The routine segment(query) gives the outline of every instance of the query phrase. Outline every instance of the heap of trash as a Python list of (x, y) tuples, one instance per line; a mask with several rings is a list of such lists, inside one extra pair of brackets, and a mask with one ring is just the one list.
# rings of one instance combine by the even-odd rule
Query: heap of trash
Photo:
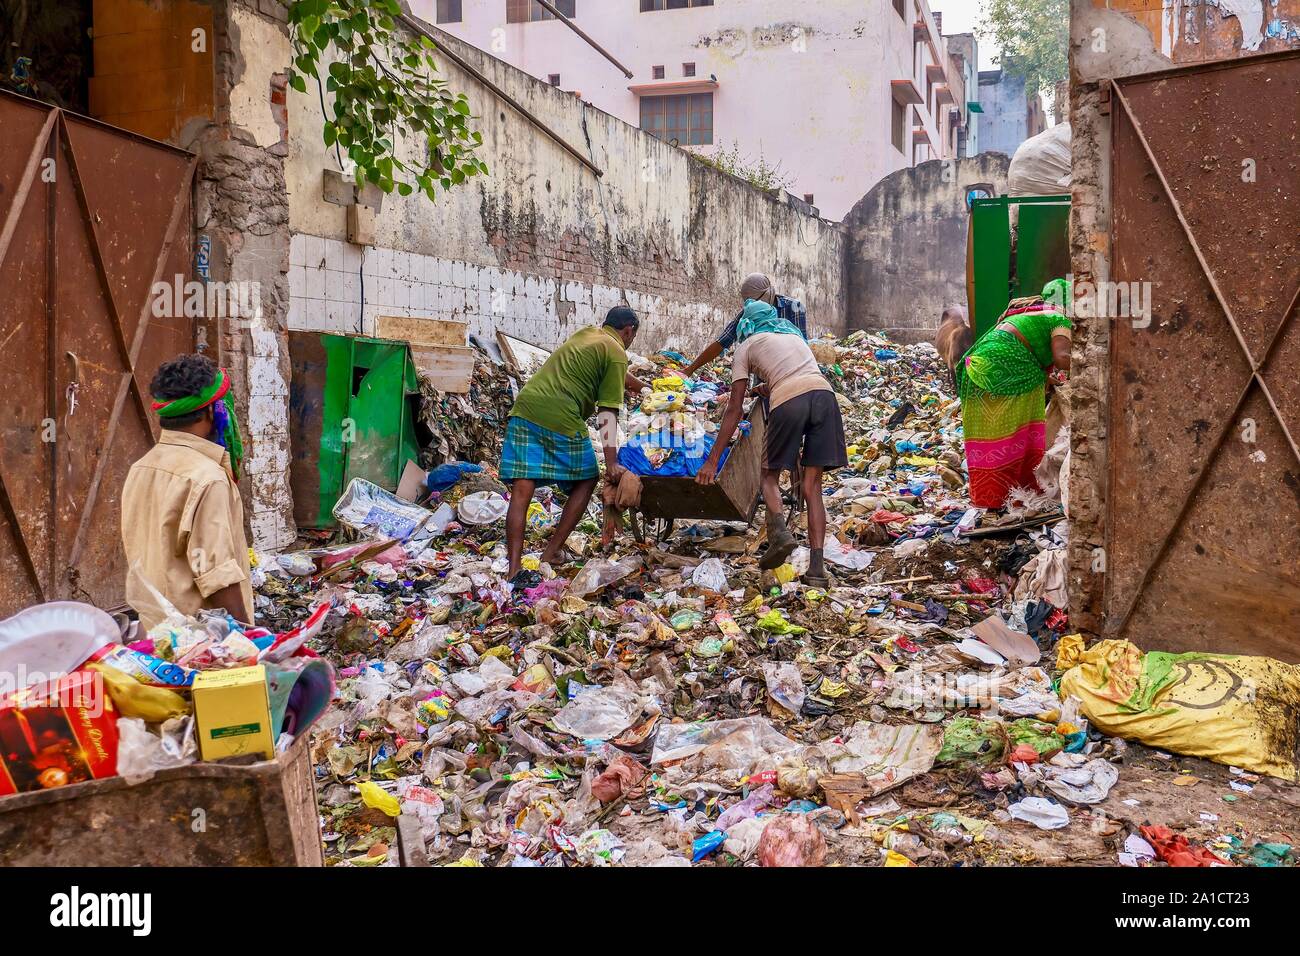
[[(434, 455), (418, 491), (405, 497), (356, 479), (334, 510), (342, 531), (329, 546), (258, 557), (255, 579), (259, 623), (286, 631), (312, 619), (309, 647), (333, 664), (339, 681), (333, 706), (316, 722), (311, 744), (327, 862), (337, 865), (564, 866), (978, 865), (1046, 860), (1052, 838), (1091, 841), (1060, 850), (1066, 859), (1138, 865), (1294, 865), (1296, 854), (1280, 824), (1246, 806), (1252, 790), (1295, 798), (1294, 714), (1300, 695), (1300, 668), (1256, 658), (1148, 653), (1119, 640), (1086, 647), (1068, 623), (1065, 514), (1048, 496), (1029, 496), (996, 516), (971, 508), (965, 490), (960, 408), (935, 349), (858, 332), (812, 345), (844, 409), (850, 466), (827, 477), (829, 589), (800, 584), (806, 549), (772, 572), (759, 569), (763, 533), (741, 521), (677, 520), (659, 539), (599, 541), (598, 502), (571, 538), (562, 564), (543, 566), (536, 556), (559, 511), (561, 495), (543, 488), (529, 507), (528, 585), (509, 586), (503, 537), (506, 500), (485, 433), (446, 442), (478, 449), (476, 461)], [(721, 364), (687, 381), (677, 353), (660, 353), (636, 371), (656, 383), (626, 423), (627, 443), (653, 470), (712, 446), (728, 380)], [(1155, 791), (1222, 795), (1215, 812), (1173, 822), (1169, 804), (1146, 794), (1158, 773)], [(1252, 699), (1220, 694), (1215, 681), (1249, 681)], [(656, 438), (672, 425), (678, 448)], [(488, 404), (500, 423), (500, 393)]]
[(312, 726), (330, 707), (335, 691), (333, 667), (308, 647), (324, 623), (329, 607), (316, 604), (279, 632), (241, 625), (224, 612), (204, 611), (193, 617), (181, 613), (150, 587), (162, 620), (145, 632), (138, 622), (80, 602), (62, 601), (34, 605), (0, 623), (0, 795), (55, 789), (120, 776), (135, 785), (162, 771), (232, 758), (241, 763), (273, 759), (309, 735)]

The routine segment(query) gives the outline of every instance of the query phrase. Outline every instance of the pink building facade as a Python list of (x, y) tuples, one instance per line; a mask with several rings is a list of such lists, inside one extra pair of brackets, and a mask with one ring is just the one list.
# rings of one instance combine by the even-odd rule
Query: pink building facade
[(964, 74), (949, 54), (938, 20), (924, 0), (710, 0), (550, 0), (635, 75), (631, 79), (534, 0), (411, 0), (415, 15), (540, 79), (549, 82), (626, 121), (704, 155), (735, 147), (751, 165), (761, 158), (786, 176), (788, 192), (814, 203), (825, 217), (839, 220), (882, 176), (925, 160), (954, 158), (968, 118)]

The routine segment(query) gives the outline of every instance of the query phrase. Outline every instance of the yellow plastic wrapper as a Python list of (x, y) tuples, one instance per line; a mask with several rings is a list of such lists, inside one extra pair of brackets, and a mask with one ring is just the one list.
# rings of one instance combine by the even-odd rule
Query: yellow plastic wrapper
[(390, 817), (396, 817), (400, 815), (400, 801), (374, 782), (367, 781), (357, 784), (362, 798), (366, 806), (380, 810)]
[(776, 568), (772, 573), (778, 583), (784, 585), (794, 581), (797, 576), (797, 572), (793, 565), (789, 563), (785, 563)]
[(883, 866), (886, 867), (914, 867), (917, 865), (911, 860), (894, 850), (888, 850)]
[(1298, 729), (1295, 715), (1300, 709), (1300, 667), (1264, 657), (1196, 653), (1143, 652), (1129, 641), (1105, 640), (1075, 654), (1070, 648), (1062, 648), (1057, 658), (1078, 660), (1060, 679), (1061, 699), (1074, 695), (1082, 701), (1081, 711), (1103, 733), (1130, 739), (1178, 754), (1197, 757), (1300, 783), (1296, 759)]
[(683, 379), (679, 376), (668, 376), (654, 379), (652, 383), (652, 390), (655, 392), (679, 392), (683, 390), (685, 384)]
[(191, 712), (190, 705), (181, 695), (169, 689), (145, 685), (129, 675), (111, 666), (97, 663), (88, 663), (86, 667), (101, 674), (110, 697), (121, 716), (141, 719), (147, 723), (160, 723), (173, 717), (185, 715)]
[(642, 412), (651, 413), (669, 411), (676, 411), (685, 407), (685, 395), (679, 391), (674, 392), (654, 392), (642, 402)]
[[(535, 556), (526, 556), (521, 559), (521, 565), (524, 569), (532, 571), (538, 571), (540, 567), (540, 558)], [(530, 505), (530, 514), (532, 507), (537, 506), (535, 502)]]
[(446, 867), (471, 867), (482, 868), (483, 864), (477, 860), (467, 857), (463, 857), (460, 859), (443, 865)]

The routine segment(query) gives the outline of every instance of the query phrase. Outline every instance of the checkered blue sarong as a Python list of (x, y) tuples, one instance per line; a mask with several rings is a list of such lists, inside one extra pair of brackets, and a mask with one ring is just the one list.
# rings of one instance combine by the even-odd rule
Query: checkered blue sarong
[(541, 485), (553, 484), (565, 491), (577, 482), (597, 477), (599, 472), (595, 451), (587, 434), (568, 436), (547, 429), (517, 416), (511, 416), (508, 421), (503, 447), (500, 478), (507, 483), (516, 479), (530, 479)]

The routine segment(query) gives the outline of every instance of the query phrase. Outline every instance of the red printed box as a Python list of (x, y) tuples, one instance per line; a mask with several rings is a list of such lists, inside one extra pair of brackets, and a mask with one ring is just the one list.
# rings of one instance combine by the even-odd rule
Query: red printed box
[(116, 775), (117, 740), (116, 713), (99, 674), (81, 670), (0, 698), (0, 795), (52, 788)]

